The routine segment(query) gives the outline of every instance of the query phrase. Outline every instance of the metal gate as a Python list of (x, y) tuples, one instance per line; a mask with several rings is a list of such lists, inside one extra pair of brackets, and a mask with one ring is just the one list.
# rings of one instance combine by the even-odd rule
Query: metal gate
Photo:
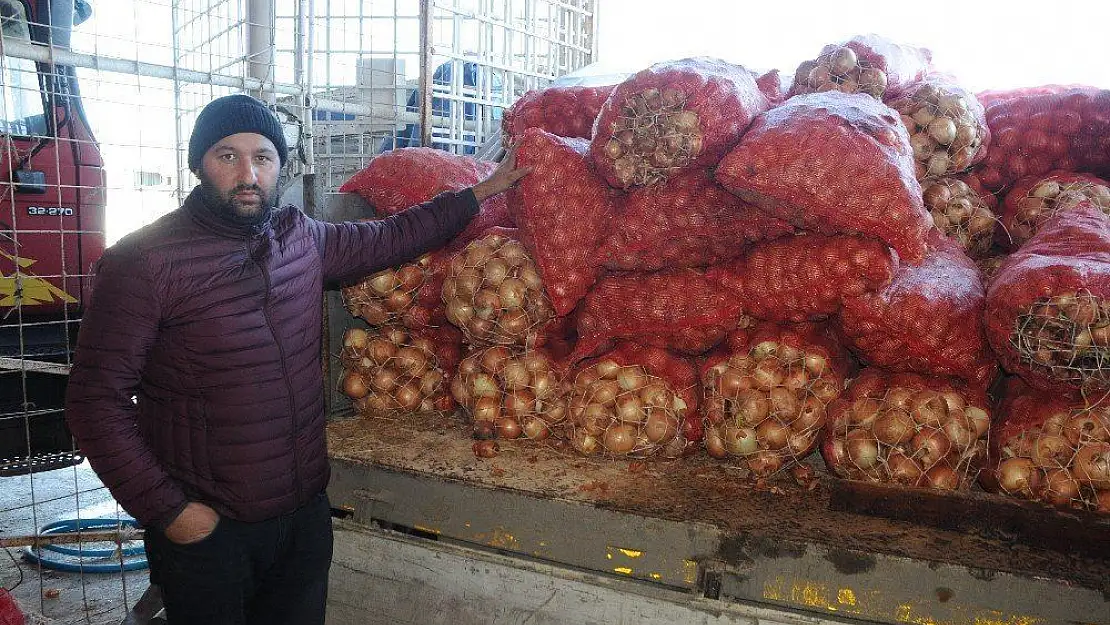
[(292, 147), (285, 199), (311, 210), (314, 201), (322, 201), (380, 151), (424, 144), (469, 155), (498, 132), (502, 111), (524, 92), (592, 62), (596, 53), (594, 22), (597, 0), (133, 0), (0, 0), (0, 316), (0, 540), (10, 557), (0, 553), (0, 586), (13, 589), (25, 611), (64, 623), (119, 623), (148, 585), (134, 543), (83, 543), (77, 553), (40, 549), (25, 557), (27, 537), (44, 531), (116, 532), (131, 540), (128, 518), (88, 467), (66, 431), (62, 406), (68, 369), (95, 262), (104, 247), (175, 208), (197, 181), (186, 165), (187, 141), (198, 111), (215, 96), (246, 92), (269, 101), (284, 123)]

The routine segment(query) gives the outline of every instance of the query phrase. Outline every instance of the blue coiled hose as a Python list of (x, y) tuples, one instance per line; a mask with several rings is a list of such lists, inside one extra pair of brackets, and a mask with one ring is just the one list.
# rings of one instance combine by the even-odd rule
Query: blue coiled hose
[[(39, 564), (44, 568), (66, 572), (105, 573), (141, 570), (148, 566), (144, 548), (140, 546), (133, 547), (98, 549), (47, 544), (38, 548), (26, 547), (22, 556), (30, 562)], [(93, 518), (95, 519), (70, 519), (47, 524), (40, 530), (40, 534), (50, 534), (73, 533), (80, 531), (112, 530), (124, 526), (138, 529), (139, 525), (135, 520), (126, 519)], [(122, 564), (118, 561), (112, 562), (86, 563), (84, 559), (102, 559), (120, 557), (126, 558)], [(77, 563), (56, 558), (52, 554), (79, 558)]]

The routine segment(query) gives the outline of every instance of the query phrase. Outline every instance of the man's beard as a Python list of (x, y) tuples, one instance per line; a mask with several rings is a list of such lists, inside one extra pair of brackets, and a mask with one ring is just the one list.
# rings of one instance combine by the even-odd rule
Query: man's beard
[[(258, 225), (268, 220), (278, 201), (278, 188), (276, 182), (272, 189), (266, 190), (258, 185), (245, 184), (237, 185), (225, 194), (221, 194), (220, 190), (205, 176), (200, 176), (202, 195), (207, 206), (219, 215), (236, 224), (245, 225)], [(253, 192), (258, 194), (260, 201), (258, 205), (246, 205), (237, 199), (236, 195), (243, 192)]]

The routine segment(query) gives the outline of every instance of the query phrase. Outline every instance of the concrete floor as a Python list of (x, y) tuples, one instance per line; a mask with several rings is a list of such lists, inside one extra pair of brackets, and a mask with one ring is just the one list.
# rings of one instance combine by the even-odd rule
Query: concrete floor
[[(135, 604), (149, 585), (147, 570), (98, 574), (60, 572), (41, 568), (22, 559), (23, 548), (13, 548), (0, 553), (0, 585), (10, 589), (22, 608), (31, 618), (28, 623), (99, 625), (117, 625), (125, 618), (128, 607)], [(12, 477), (0, 477), (0, 537), (34, 534), (37, 528), (58, 520), (80, 518), (127, 518), (86, 462), (75, 467)]]

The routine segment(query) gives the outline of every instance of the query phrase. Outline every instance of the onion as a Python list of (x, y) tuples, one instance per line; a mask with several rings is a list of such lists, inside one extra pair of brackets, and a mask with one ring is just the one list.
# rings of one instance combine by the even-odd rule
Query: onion
[(1084, 442), (1091, 441), (1107, 441), (1110, 437), (1107, 426), (1096, 414), (1089, 412), (1082, 412), (1069, 418), (1064, 427), (1064, 434), (1073, 445), (1077, 446)]
[(386, 297), (385, 304), (387, 309), (392, 312), (396, 313), (404, 311), (414, 302), (411, 294), (402, 290), (395, 290)]
[(626, 454), (634, 449), (636, 444), (637, 436), (636, 427), (625, 424), (618, 424), (610, 427), (605, 431), (602, 441), (602, 445), (609, 451), (616, 454)]
[(374, 390), (385, 393), (392, 391), (397, 386), (399, 378), (398, 374), (394, 369), (387, 367), (382, 367), (372, 376), (370, 385)]
[(809, 384), (809, 375), (805, 369), (800, 367), (788, 367), (787, 373), (785, 377), (781, 388), (794, 392), (806, 388)]
[(479, 372), (479, 362), (477, 357), (472, 355), (462, 360), (458, 367), (457, 373), (464, 376), (469, 376)]
[(852, 405), (849, 414), (849, 422), (855, 425), (859, 425), (864, 426), (872, 424), (878, 416), (882, 407), (879, 401), (869, 398), (863, 398), (855, 400)]
[(361, 350), (367, 347), (369, 340), (369, 334), (366, 330), (359, 328), (350, 328), (344, 333), (343, 343), (344, 347)]
[(765, 419), (756, 429), (756, 433), (762, 446), (775, 450), (781, 449), (787, 445), (791, 432), (790, 428), (774, 419)]
[(821, 378), (814, 381), (810, 387), (810, 392), (823, 403), (827, 405), (839, 398), (841, 390), (840, 386), (832, 380), (827, 378)]
[(807, 371), (814, 376), (822, 376), (829, 372), (829, 367), (828, 360), (823, 355), (812, 353), (806, 353), (804, 357), (804, 366)]
[(915, 422), (924, 425), (939, 427), (948, 420), (948, 404), (940, 393), (933, 391), (923, 390), (914, 394), (911, 400), (911, 414)]
[(419, 386), (421, 395), (426, 398), (435, 394), (440, 388), (443, 383), (444, 377), (443, 372), (438, 369), (429, 369), (423, 373), (420, 379)]
[(536, 401), (535, 397), (528, 389), (513, 390), (506, 394), (504, 400), (504, 408), (506, 413), (511, 416), (522, 417), (536, 412)]
[(495, 422), (501, 415), (501, 403), (498, 397), (483, 396), (478, 398), (474, 403), (472, 411), (474, 420)]
[(512, 357), (512, 352), (506, 346), (495, 346), (485, 350), (480, 357), (480, 364), (482, 369), (488, 373), (494, 375), (499, 374), (502, 368)]
[(550, 437), (551, 433), (550, 426), (542, 419), (536, 416), (526, 417), (521, 426), (524, 436), (531, 440), (537, 441), (541, 441)]
[(954, 418), (950, 418), (944, 425), (942, 429), (945, 435), (958, 453), (962, 453), (968, 450), (975, 441), (975, 435), (971, 429), (971, 425), (960, 419)]
[(400, 385), (394, 392), (394, 398), (398, 404), (403, 410), (410, 411), (414, 410), (420, 406), (422, 399), (419, 387), (416, 383), (411, 381)]
[(806, 455), (812, 450), (817, 434), (815, 431), (794, 432), (789, 436), (787, 447), (792, 457), (799, 459)]
[[(467, 301), (471, 300), (482, 286), (482, 277), (478, 270), (473, 268), (466, 268), (459, 272), (454, 278), (455, 292), (450, 294), (444, 291), (444, 298), (447, 299), (451, 296)], [(445, 279), (445, 287), (448, 285)]]
[(1048, 434), (1042, 434), (1033, 440), (1030, 452), (1030, 456), (1033, 462), (1039, 467), (1047, 469), (1067, 467), (1070, 462), (1075, 449), (1067, 439), (1060, 435)]
[(915, 460), (896, 450), (892, 450), (889, 454), (886, 461), (887, 471), (892, 481), (899, 484), (913, 486), (918, 484), (923, 474), (923, 469)]
[(647, 374), (639, 367), (622, 367), (617, 376), (617, 381), (621, 389), (625, 391), (635, 391), (644, 387), (647, 383)]
[(398, 327), (388, 327), (383, 330), (382, 335), (388, 340), (396, 346), (400, 346), (407, 343), (409, 339), (407, 331)]
[(445, 313), (449, 321), (459, 327), (467, 327), (474, 317), (474, 310), (472, 306), (458, 299), (452, 299), (447, 304)]
[(471, 266), (480, 266), (487, 262), (496, 252), (496, 248), (506, 239), (502, 237), (493, 236), (477, 240), (469, 245), (465, 251), (466, 265)]
[(591, 455), (597, 452), (599, 448), (599, 442), (596, 436), (583, 430), (575, 430), (571, 438), (571, 445), (576, 451), (583, 455)]
[(1021, 457), (1005, 459), (1001, 462), (997, 470), (997, 477), (1000, 488), (1006, 493), (1028, 497), (1032, 497), (1039, 486), (1041, 478), (1041, 473), (1030, 459)]
[(793, 391), (783, 387), (777, 387), (770, 390), (770, 413), (782, 421), (793, 421), (797, 416), (799, 406), (797, 397)]
[(508, 308), (518, 308), (523, 306), (525, 302), (525, 297), (528, 290), (527, 286), (522, 279), (510, 277), (501, 282), (497, 292), (500, 300), (503, 305)]
[(742, 391), (745, 376), (739, 371), (730, 367), (725, 369), (717, 378), (715, 391), (724, 398), (736, 398)]
[(420, 376), (428, 367), (428, 360), (426, 354), (419, 349), (411, 346), (403, 346), (397, 350), (395, 357), (397, 365), (403, 370), (414, 376)]
[(913, 407), (913, 399), (916, 391), (903, 387), (890, 388), (884, 398), (885, 402), (889, 405), (897, 407), (907, 412), (911, 411)]
[(662, 409), (647, 409), (647, 418), (644, 425), (644, 434), (650, 442), (658, 444), (671, 439), (678, 433), (678, 420), (663, 410)]
[(759, 448), (759, 440), (757, 432), (751, 428), (727, 426), (723, 428), (722, 439), (724, 447), (729, 454), (737, 456), (745, 456), (756, 452)]
[(525, 248), (519, 242), (511, 240), (507, 240), (498, 250), (497, 253), (510, 267), (517, 267), (530, 260), (530, 258)]
[(866, 470), (876, 465), (879, 458), (879, 451), (878, 442), (871, 433), (863, 429), (849, 431), (845, 444), (848, 459), (859, 469)]
[(946, 404), (948, 413), (951, 414), (956, 414), (964, 411), (966, 407), (966, 401), (962, 395), (953, 391), (946, 391), (941, 393), (942, 396)]
[(1097, 489), (1110, 489), (1110, 443), (1093, 443), (1080, 448), (1073, 462), (1074, 472), (1076, 477)]
[(662, 381), (656, 380), (650, 380), (639, 392), (642, 404), (645, 406), (650, 406), (659, 407), (667, 409), (671, 408), (673, 401), (672, 393)]
[(705, 443), (707, 452), (711, 457), (721, 459), (725, 458), (729, 455), (721, 436), (715, 429), (709, 429), (706, 433)]
[(502, 417), (497, 422), (496, 428), (498, 437), (503, 439), (512, 440), (520, 437), (522, 433), (522, 427), (515, 417)]
[(791, 424), (791, 428), (796, 432), (807, 432), (819, 429), (824, 425), (827, 415), (825, 404), (813, 396), (805, 398), (797, 417)]
[(500, 396), (500, 389), (492, 375), (481, 372), (473, 375), (470, 379), (470, 383), (469, 394), (473, 397), (487, 397), (491, 398)]
[(369, 341), (366, 351), (366, 353), (372, 362), (378, 365), (384, 365), (396, 354), (397, 348), (392, 342), (380, 337), (375, 337)]
[(516, 338), (523, 337), (532, 326), (532, 321), (526, 312), (520, 308), (508, 308), (501, 313), (496, 323), (504, 333), (510, 338)]
[(856, 68), (858, 64), (858, 59), (856, 54), (850, 47), (840, 47), (833, 52), (828, 61), (831, 73), (842, 76)]
[(616, 408), (617, 418), (621, 421), (628, 423), (639, 423), (643, 422), (646, 416), (642, 405), (637, 394), (633, 393), (619, 395), (616, 399)]
[(359, 399), (366, 396), (370, 391), (361, 375), (353, 371), (349, 371), (344, 377), (342, 385), (343, 393), (349, 397), (355, 399)]
[(619, 364), (611, 360), (602, 360), (595, 365), (595, 369), (599, 377), (603, 379), (615, 380), (621, 368)]
[(782, 384), (784, 377), (784, 372), (781, 363), (775, 359), (769, 358), (759, 362), (754, 369), (752, 375), (755, 380), (757, 387), (763, 390), (769, 390)]
[(373, 276), (369, 279), (369, 285), (373, 292), (380, 297), (384, 297), (394, 290), (399, 284), (395, 272), (390, 269), (379, 273)]
[(612, 404), (620, 390), (619, 386), (615, 380), (602, 379), (595, 382), (589, 387), (587, 397), (593, 402), (604, 405)]
[(1047, 472), (1044, 478), (1041, 495), (1046, 502), (1059, 506), (1065, 506), (1080, 499), (1080, 485), (1066, 469), (1054, 469)]
[(359, 315), (371, 325), (383, 325), (389, 321), (389, 313), (380, 300), (375, 300), (362, 303), (359, 309)]
[(981, 438), (985, 436), (989, 430), (990, 424), (990, 418), (987, 413), (983, 409), (971, 406), (967, 406), (964, 411), (965, 417), (972, 426), (977, 438)]
[(611, 415), (607, 406), (596, 403), (589, 403), (584, 407), (582, 415), (579, 420), (579, 424), (588, 431), (594, 434), (601, 434), (605, 428), (611, 421)]
[(932, 467), (926, 472), (925, 477), (926, 484), (931, 488), (941, 490), (955, 490), (959, 488), (960, 484), (960, 480), (958, 474), (946, 464), (942, 463)]
[(531, 385), (533, 391), (538, 399), (546, 399), (556, 391), (558, 384), (553, 374), (548, 371), (534, 373)]
[(945, 457), (952, 451), (952, 442), (943, 431), (931, 426), (924, 426), (911, 438), (910, 447), (914, 452), (914, 457), (920, 459), (924, 467), (931, 467)]
[(497, 456), (500, 451), (499, 445), (493, 440), (483, 440), (474, 443), (472, 449), (475, 456), (479, 458), (491, 458)]
[(482, 274), (485, 282), (496, 288), (499, 287), (508, 276), (509, 270), (509, 266), (507, 262), (500, 258), (494, 257), (487, 261), (482, 267)]
[(490, 319), (498, 315), (501, 310), (502, 306), (500, 299), (496, 291), (489, 288), (481, 288), (474, 296), (474, 309), (477, 316), (482, 319)]
[(451, 382), (451, 394), (460, 405), (466, 406), (469, 404), (471, 397), (466, 384), (462, 375), (457, 375)]
[(536, 268), (529, 263), (523, 266), (519, 275), (520, 279), (529, 290), (538, 292), (542, 291), (543, 283), (541, 278)]
[(899, 408), (888, 408), (875, 421), (872, 427), (875, 438), (882, 443), (892, 446), (896, 446), (906, 443), (914, 437), (916, 426), (909, 414)]
[(424, 270), (419, 266), (415, 264), (406, 264), (397, 270), (396, 277), (402, 287), (407, 291), (411, 292), (416, 290), (422, 285), (425, 275)]
[(848, 459), (846, 444), (845, 440), (837, 438), (832, 438), (827, 440), (826, 446), (824, 450), (827, 456), (827, 461), (834, 471), (843, 471), (847, 466)]

